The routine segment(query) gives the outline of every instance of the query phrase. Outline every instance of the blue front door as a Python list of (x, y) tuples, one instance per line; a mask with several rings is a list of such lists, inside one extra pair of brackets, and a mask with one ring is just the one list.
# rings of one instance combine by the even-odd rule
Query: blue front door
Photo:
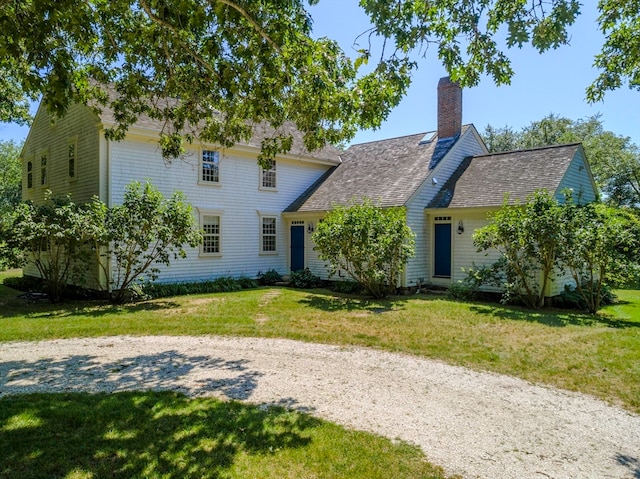
[(451, 223), (435, 223), (434, 256), (434, 276), (438, 277), (451, 278)]
[(304, 226), (299, 226), (291, 226), (291, 258), (290, 256), (291, 271), (298, 271), (304, 269)]

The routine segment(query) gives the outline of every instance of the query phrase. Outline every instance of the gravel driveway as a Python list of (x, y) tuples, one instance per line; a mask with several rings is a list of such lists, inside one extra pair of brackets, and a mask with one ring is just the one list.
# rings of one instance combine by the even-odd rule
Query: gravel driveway
[(466, 478), (598, 478), (640, 478), (640, 416), (634, 415), (587, 396), (534, 385), (512, 377), (477, 372), (435, 361), (359, 348), (330, 346), (275, 339), (204, 337), (109, 337), (105, 338), (0, 343), (0, 396), (37, 391), (112, 391), (156, 389), (175, 389), (192, 396), (211, 396), (260, 403), (273, 403), (299, 409), (348, 427), (369, 431), (392, 438), (399, 438), (419, 445), (431, 461)]

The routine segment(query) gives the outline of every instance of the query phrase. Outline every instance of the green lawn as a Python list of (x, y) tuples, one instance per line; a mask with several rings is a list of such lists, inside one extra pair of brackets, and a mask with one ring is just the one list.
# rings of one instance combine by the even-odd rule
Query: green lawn
[(0, 290), (0, 341), (112, 335), (146, 335), (153, 334), (180, 335), (218, 334), (227, 335), (289, 338), (316, 342), (366, 346), (444, 360), (450, 363), (517, 376), (532, 381), (591, 394), (640, 413), (640, 291), (619, 291), (620, 303), (606, 308), (597, 316), (558, 310), (531, 311), (489, 303), (457, 302), (434, 296), (404, 296), (382, 301), (337, 295), (325, 290), (303, 291), (284, 288), (269, 288), (229, 293), (177, 297), (121, 306), (78, 302), (61, 305), (35, 304), (15, 299), (15, 292), (3, 286)]
[(55, 478), (79, 479), (100, 478), (209, 478), (216, 479), (251, 478), (278, 479), (319, 478), (441, 479), (445, 477), (441, 469), (430, 465), (418, 448), (360, 432), (349, 431), (327, 422), (296, 412), (207, 399), (190, 399), (175, 393), (130, 392), (111, 394), (37, 394), (0, 399), (0, 477), (8, 479)]

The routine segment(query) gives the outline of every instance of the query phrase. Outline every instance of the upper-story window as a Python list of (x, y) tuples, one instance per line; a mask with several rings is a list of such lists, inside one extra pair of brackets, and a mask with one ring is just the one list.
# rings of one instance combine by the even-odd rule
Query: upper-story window
[(71, 139), (68, 144), (68, 173), (69, 179), (76, 179), (76, 173), (77, 163), (76, 159), (77, 155), (77, 143), (75, 139)]
[(30, 160), (27, 163), (27, 188), (32, 188), (33, 186), (33, 162), (34, 161)]
[(42, 153), (41, 153), (40, 157), (41, 179), (41, 185), (46, 185), (47, 183), (47, 158), (48, 156), (46, 152)]
[(261, 168), (261, 188), (270, 189), (276, 189), (276, 164), (275, 160), (269, 160), (268, 168)]
[(201, 175), (200, 180), (204, 183), (219, 183), (220, 180), (219, 175), (219, 152), (214, 150), (202, 150), (201, 167)]

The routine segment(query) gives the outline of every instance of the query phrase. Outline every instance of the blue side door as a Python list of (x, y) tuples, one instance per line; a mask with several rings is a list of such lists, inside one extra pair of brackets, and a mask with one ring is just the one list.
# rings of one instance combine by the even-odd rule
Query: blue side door
[(291, 271), (298, 271), (304, 269), (304, 226), (293, 225), (295, 226), (291, 226), (290, 232), (291, 238), (290, 243), (291, 247), (290, 258)]
[(440, 277), (451, 278), (451, 233), (452, 229), (450, 223), (435, 223), (434, 254), (434, 276)]

